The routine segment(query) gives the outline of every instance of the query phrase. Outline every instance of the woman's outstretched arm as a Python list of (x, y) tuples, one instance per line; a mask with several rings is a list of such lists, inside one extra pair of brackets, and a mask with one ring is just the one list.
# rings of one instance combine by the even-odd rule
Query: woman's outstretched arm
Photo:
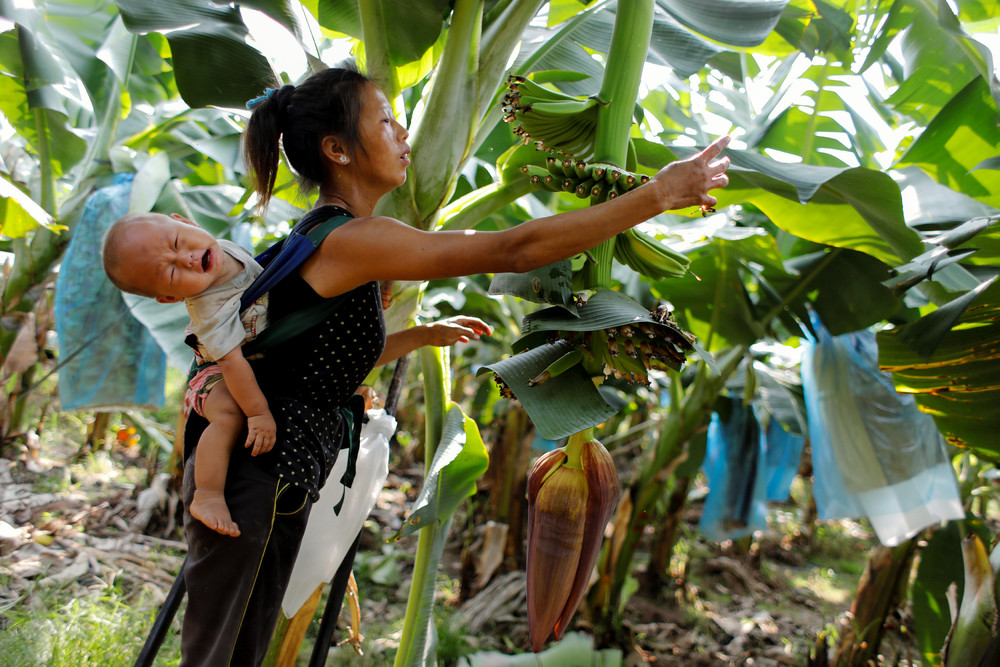
[(728, 185), (728, 157), (718, 157), (730, 140), (728, 136), (721, 138), (690, 158), (673, 162), (662, 169), (645, 185), (604, 203), (526, 222), (501, 232), (483, 232), (472, 230), (445, 232), (422, 232), (393, 219), (384, 217), (358, 218), (331, 232), (318, 252), (306, 262), (302, 275), (321, 296), (334, 296), (372, 280), (426, 280), (483, 273), (528, 271), (580, 253), (664, 211), (704, 205), (713, 206), (717, 200), (708, 191)]

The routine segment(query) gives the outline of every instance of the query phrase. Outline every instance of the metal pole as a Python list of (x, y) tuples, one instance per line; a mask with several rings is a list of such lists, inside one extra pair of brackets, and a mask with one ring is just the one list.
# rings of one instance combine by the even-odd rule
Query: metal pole
[(359, 545), (361, 534), (359, 533), (343, 560), (332, 580), (330, 591), (321, 622), (318, 634), (309, 663), (309, 667), (324, 667), (334, 635), (351, 573), (356, 553)]
[(186, 584), (184, 576), (186, 561), (186, 557), (178, 574), (155, 620), (152, 628), (135, 662), (133, 667), (152, 667), (155, 658), (163, 642), (175, 615), (186, 592)]

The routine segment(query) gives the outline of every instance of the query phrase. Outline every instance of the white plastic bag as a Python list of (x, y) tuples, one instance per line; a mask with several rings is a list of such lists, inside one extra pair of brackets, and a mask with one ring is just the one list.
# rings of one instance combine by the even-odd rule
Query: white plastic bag
[(369, 421), (362, 426), (356, 476), (351, 488), (347, 489), (344, 504), (339, 515), (332, 510), (346, 491), (339, 481), (345, 470), (348, 456), (346, 450), (339, 455), (329, 479), (320, 492), (320, 498), (312, 507), (301, 545), (282, 604), (282, 610), (287, 618), (292, 618), (318, 587), (332, 579), (375, 503), (388, 474), (389, 439), (396, 430), (396, 419), (381, 409), (367, 411)]

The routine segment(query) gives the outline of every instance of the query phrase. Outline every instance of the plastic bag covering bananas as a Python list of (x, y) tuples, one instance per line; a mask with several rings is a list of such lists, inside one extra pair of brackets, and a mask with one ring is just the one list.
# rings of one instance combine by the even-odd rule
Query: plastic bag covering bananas
[(551, 451), (540, 457), (528, 475), (528, 496), (527, 597), (530, 639), (533, 651), (539, 652), (552, 632), (557, 640), (562, 638), (586, 591), (600, 548), (605, 527), (612, 514), (620, 492), (616, 469), (609, 453), (587, 430), (571, 436), (565, 448)]
[(542, 150), (555, 150), (580, 158), (585, 158), (592, 153), (597, 123), (599, 102), (593, 97), (582, 100), (547, 88), (521, 76), (509, 76), (508, 81), (508, 90), (503, 99), (504, 121), (518, 123), (513, 132), (522, 138), (526, 144), (533, 141)]

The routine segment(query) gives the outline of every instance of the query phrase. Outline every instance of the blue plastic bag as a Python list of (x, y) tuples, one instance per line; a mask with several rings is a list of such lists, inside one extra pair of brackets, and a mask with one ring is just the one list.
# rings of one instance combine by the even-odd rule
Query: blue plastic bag
[(776, 419), (770, 418), (765, 431), (765, 460), (766, 500), (774, 502), (786, 502), (789, 498), (791, 485), (798, 472), (804, 441), (802, 437), (791, 433)]
[(131, 314), (119, 290), (112, 285), (103, 272), (100, 251), (104, 233), (115, 220), (127, 213), (133, 173), (115, 175), (112, 185), (99, 189), (89, 196), (61, 264), (56, 286), (55, 303), (56, 329), (60, 349), (59, 395), (62, 408), (108, 411), (132, 408), (154, 409), (163, 405), (166, 373), (166, 356), (144, 327)]
[(954, 473), (945, 452), (944, 441), (931, 416), (920, 412), (912, 396), (897, 392), (889, 375), (878, 369), (875, 333), (864, 330), (832, 337), (814, 312), (810, 318), (817, 337), (808, 336), (803, 350), (802, 379), (807, 409), (814, 473), (814, 494), (820, 519), (868, 517), (881, 543), (894, 547), (932, 523), (965, 517)]
[(766, 527), (765, 474), (764, 441), (759, 423), (751, 407), (739, 399), (721, 397), (717, 403), (719, 410), (713, 413), (707, 436), (707, 447), (703, 467), (709, 488), (698, 529), (709, 539), (720, 541), (739, 538)]

